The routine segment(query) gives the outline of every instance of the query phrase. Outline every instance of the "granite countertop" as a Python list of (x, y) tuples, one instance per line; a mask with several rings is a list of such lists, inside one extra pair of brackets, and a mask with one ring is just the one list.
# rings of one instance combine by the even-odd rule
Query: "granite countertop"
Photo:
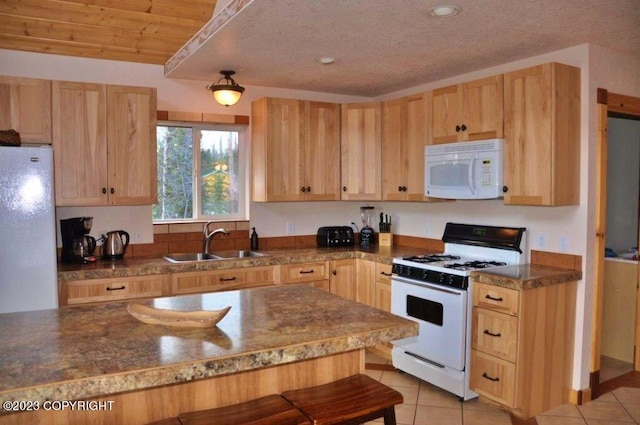
[(471, 277), (476, 282), (485, 283), (512, 289), (521, 290), (533, 289), (546, 286), (565, 283), (575, 281), (582, 279), (582, 272), (574, 270), (531, 264), (518, 265), (499, 267), (481, 271), (476, 271), (472, 272)]
[(231, 306), (229, 313), (213, 328), (182, 329), (141, 323), (127, 312), (127, 303), (107, 303), (95, 305), (0, 315), (0, 400), (73, 400), (176, 383), (303, 360), (362, 348), (418, 334), (415, 323), (390, 314), (334, 295), (307, 285), (287, 285), (208, 294), (161, 298), (141, 302), (159, 308), (182, 310), (215, 310)]
[(93, 263), (85, 264), (58, 264), (58, 282), (91, 279), (139, 276), (172, 273), (201, 271), (245, 267), (252, 267), (354, 258), (359, 258), (383, 263), (391, 264), (393, 257), (428, 253), (423, 249), (404, 247), (384, 247), (374, 246), (368, 249), (351, 247), (341, 248), (314, 248), (279, 250), (259, 250), (267, 256), (257, 257), (196, 262), (172, 263), (163, 258), (138, 258), (110, 260), (99, 260)]

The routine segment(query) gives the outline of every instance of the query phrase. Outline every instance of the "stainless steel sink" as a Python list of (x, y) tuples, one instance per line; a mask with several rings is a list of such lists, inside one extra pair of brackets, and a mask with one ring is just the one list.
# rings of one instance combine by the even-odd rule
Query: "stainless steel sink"
[(164, 257), (167, 260), (173, 263), (220, 260), (239, 258), (264, 257), (266, 254), (254, 251), (242, 250), (226, 250), (224, 251), (219, 251), (207, 254), (205, 253), (188, 253), (170, 254)]
[(216, 251), (212, 253), (214, 255), (223, 259), (240, 258), (263, 257), (267, 255), (256, 251), (242, 250), (226, 250), (224, 251)]
[(212, 254), (200, 253), (180, 253), (178, 254), (171, 254), (164, 257), (167, 260), (174, 263), (189, 262), (198, 261), (202, 261), (221, 260), (222, 258), (218, 256)]

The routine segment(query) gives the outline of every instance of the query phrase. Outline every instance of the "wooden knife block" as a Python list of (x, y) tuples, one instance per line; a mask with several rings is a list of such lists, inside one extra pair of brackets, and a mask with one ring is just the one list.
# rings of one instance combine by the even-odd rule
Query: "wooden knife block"
[(392, 246), (393, 244), (393, 234), (391, 233), (379, 233), (378, 236), (378, 242), (380, 246)]

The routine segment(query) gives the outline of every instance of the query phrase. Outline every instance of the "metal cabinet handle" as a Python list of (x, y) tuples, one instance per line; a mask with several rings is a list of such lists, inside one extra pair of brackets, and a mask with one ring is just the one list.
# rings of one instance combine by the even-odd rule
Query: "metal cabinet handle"
[(306, 188), (303, 186), (302, 188), (301, 186), (301, 191), (304, 192), (306, 192)]
[(461, 127), (458, 125), (457, 124), (455, 128), (457, 133), (458, 132), (461, 130)]
[(237, 279), (236, 277), (232, 277), (228, 278), (221, 277), (220, 279), (220, 283), (221, 282), (233, 281)]
[(493, 333), (486, 329), (485, 329), (483, 333), (490, 336), (495, 337), (501, 337), (501, 333)]
[(464, 123), (461, 127), (462, 132), (463, 131), (466, 131), (467, 129), (467, 127)]
[(342, 189), (344, 193), (345, 192), (347, 191), (347, 187), (345, 186), (344, 185)]
[(381, 272), (380, 273), (380, 274), (387, 277), (391, 277), (392, 275), (391, 273)]
[(110, 193), (113, 194), (115, 193), (115, 191), (113, 187), (110, 189)]
[(307, 192), (311, 193), (311, 187), (309, 186), (306, 187)]
[(107, 193), (107, 191), (106, 187), (103, 187), (102, 189), (102, 193), (105, 194)]
[(334, 276), (337, 275), (337, 270), (333, 270), (332, 273)]
[(312, 270), (302, 270), (298, 273), (301, 274), (309, 274), (314, 273), (314, 272), (313, 268)]
[(493, 378), (488, 375), (486, 374), (488, 373), (483, 373), (482, 377), (491, 381), (496, 382), (500, 381), (500, 378), (498, 377)]
[(508, 192), (509, 189), (508, 186), (503, 186), (502, 190), (504, 194), (505, 193)]
[(502, 297), (496, 298), (493, 297), (488, 294), (485, 297), (485, 298), (493, 301), (502, 302), (503, 300), (503, 298)]
[(121, 285), (123, 286), (113, 288), (111, 287), (107, 287), (106, 290), (109, 291), (114, 291), (127, 289), (125, 285)]

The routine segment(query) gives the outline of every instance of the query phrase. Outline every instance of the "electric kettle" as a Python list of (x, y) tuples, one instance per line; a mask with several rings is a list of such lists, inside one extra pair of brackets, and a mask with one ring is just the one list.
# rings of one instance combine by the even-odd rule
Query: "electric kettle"
[(102, 235), (103, 244), (102, 245), (102, 256), (105, 258), (122, 258), (124, 255), (130, 239), (129, 234), (123, 230), (107, 232), (107, 235)]

